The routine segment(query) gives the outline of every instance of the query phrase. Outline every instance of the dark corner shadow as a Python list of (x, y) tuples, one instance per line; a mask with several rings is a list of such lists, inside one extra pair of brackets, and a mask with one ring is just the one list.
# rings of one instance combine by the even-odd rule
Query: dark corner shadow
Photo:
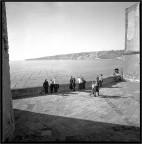
[(109, 123), (94, 121), (79, 119), (60, 116), (45, 114), (31, 112), (23, 110), (14, 109), (15, 127), (16, 127), (15, 134), (13, 141), (14, 142), (36, 142), (45, 141), (43, 142), (52, 141), (82, 141), (109, 142), (117, 141), (119, 142), (128, 141), (139, 142), (140, 140), (140, 127), (121, 125), (117, 124)]

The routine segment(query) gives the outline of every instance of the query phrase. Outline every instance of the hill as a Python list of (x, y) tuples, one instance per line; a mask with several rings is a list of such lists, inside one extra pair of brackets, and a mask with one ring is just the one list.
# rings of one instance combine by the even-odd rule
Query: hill
[(90, 52), (86, 52), (76, 53), (66, 54), (51, 56), (42, 57), (38, 58), (28, 59), (25, 60), (78, 60), (93, 59), (121, 59), (122, 56), (124, 52), (124, 50), (118, 50), (116, 51), (112, 50), (110, 51), (100, 51)]

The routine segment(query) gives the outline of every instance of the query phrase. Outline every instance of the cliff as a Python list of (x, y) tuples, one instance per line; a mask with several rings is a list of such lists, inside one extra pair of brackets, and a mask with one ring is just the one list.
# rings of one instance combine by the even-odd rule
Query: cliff
[(88, 52), (83, 52), (79, 53), (65, 54), (52, 56), (40, 57), (41, 58), (26, 59), (27, 60), (76, 60), (83, 59), (81, 60), (92, 59), (121, 59), (121, 58), (123, 54), (124, 50), (118, 50), (116, 51), (112, 50), (110, 51), (104, 51)]

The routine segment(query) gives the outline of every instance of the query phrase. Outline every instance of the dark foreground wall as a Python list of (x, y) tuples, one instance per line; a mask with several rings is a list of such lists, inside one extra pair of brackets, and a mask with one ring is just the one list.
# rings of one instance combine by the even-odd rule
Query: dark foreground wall
[(15, 128), (14, 121), (13, 109), (12, 104), (12, 96), (10, 86), (10, 75), (9, 60), (8, 47), (8, 43), (7, 26), (6, 15), (5, 4), (6, 3), (2, 2), (2, 140), (3, 142), (7, 142), (12, 140)]
[[(45, 90), (42, 88), (44, 87), (32, 87), (34, 88), (29, 88), (17, 89), (13, 89), (12, 91), (12, 95), (13, 99), (15, 98), (19, 98), (23, 96), (27, 96), (28, 98), (28, 96), (41, 95), (41, 91)], [(62, 92), (69, 91), (69, 84), (64, 84), (60, 85), (60, 86), (58, 90), (58, 92)], [(109, 83), (114, 82), (114, 78), (112, 76), (110, 77), (104, 78), (103, 84), (105, 85), (105, 84)], [(86, 89), (90, 89), (91, 91), (91, 86), (92, 82), (90, 81), (86, 83)], [(78, 90), (78, 84), (76, 84), (76, 90)]]

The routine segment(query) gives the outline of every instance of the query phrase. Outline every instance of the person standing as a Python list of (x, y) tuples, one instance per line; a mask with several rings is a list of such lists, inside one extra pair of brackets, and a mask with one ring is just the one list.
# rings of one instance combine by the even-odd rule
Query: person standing
[(79, 76), (78, 80), (79, 84), (79, 90), (83, 89), (82, 88), (82, 80)]
[(72, 92), (73, 89), (73, 79), (71, 75), (69, 87)]
[(85, 89), (85, 88), (86, 80), (85, 82), (84, 78), (82, 78), (82, 88)]
[(96, 81), (98, 84), (99, 86), (99, 76), (97, 74)]
[(73, 79), (73, 84), (72, 82), (73, 91), (75, 91), (76, 83), (76, 81), (74, 77)]
[(57, 91), (56, 79), (54, 77), (53, 82), (53, 87), (55, 94)]
[(101, 74), (99, 78), (99, 86), (102, 87), (103, 79), (103, 75)]
[(46, 95), (47, 92), (48, 94), (48, 82), (46, 78), (45, 81), (43, 84), (44, 90)]
[(53, 93), (53, 91), (54, 83), (52, 79), (50, 79), (50, 92)]

